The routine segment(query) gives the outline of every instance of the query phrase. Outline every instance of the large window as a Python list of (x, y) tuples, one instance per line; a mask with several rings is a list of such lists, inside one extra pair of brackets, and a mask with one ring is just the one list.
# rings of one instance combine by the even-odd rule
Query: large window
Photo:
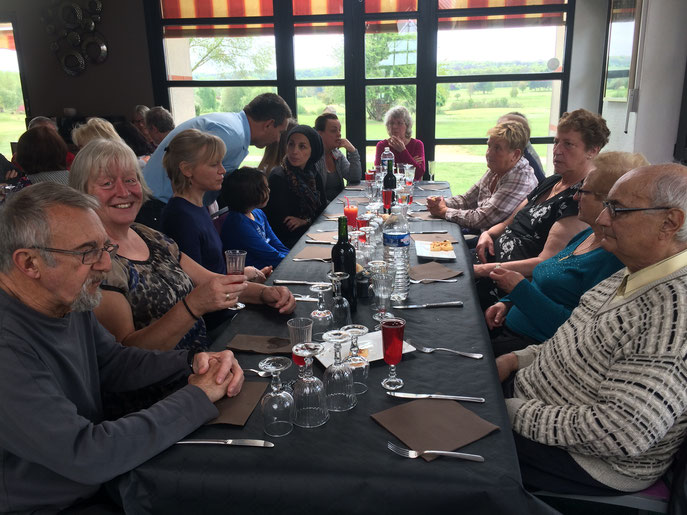
[(0, 153), (10, 159), (12, 155), (11, 143), (16, 142), (18, 138), (25, 130), (25, 108), (16, 49), (12, 24), (8, 22), (0, 22)]
[(374, 158), (374, 144), (387, 137), (382, 116), (393, 105), (406, 105), (414, 118), (413, 136), (424, 141), (427, 160), (436, 160), (437, 178), (449, 180), (455, 192), (463, 191), (485, 171), (486, 132), (500, 116), (511, 111), (521, 112), (530, 119), (533, 142), (546, 168), (551, 169), (548, 144), (552, 142), (552, 129), (567, 102), (571, 34), (568, 28), (575, 0), (309, 0), (161, 0), (161, 11), (148, 13), (153, 26), (158, 25), (163, 36), (162, 45), (151, 36), (152, 61), (165, 63), (156, 74), (158, 104), (170, 105), (177, 122), (210, 111), (236, 111), (260, 91), (276, 91), (290, 104), (300, 123), (311, 124), (323, 110), (333, 111), (340, 117), (344, 134), (360, 151), (368, 166)]

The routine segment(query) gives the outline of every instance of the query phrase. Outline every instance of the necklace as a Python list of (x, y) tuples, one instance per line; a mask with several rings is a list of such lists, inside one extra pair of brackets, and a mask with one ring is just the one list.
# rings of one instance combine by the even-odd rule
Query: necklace
[(591, 251), (599, 247), (600, 245), (600, 241), (595, 241), (594, 234), (592, 233), (582, 242), (569, 254), (559, 259), (559, 262), (567, 259), (573, 256), (581, 255)]

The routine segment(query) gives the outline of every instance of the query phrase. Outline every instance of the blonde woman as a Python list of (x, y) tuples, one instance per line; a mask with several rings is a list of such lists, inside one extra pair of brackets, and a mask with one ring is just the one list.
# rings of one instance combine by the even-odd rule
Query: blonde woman
[(89, 118), (86, 123), (80, 125), (73, 129), (71, 135), (73, 143), (82, 149), (90, 140), (97, 139), (121, 140), (112, 123), (102, 118), (95, 117)]

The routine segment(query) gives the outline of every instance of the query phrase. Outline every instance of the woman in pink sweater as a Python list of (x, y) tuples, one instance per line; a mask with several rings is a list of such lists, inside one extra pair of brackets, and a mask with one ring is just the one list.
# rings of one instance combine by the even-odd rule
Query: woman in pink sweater
[(375, 165), (381, 165), (381, 155), (384, 151), (385, 147), (389, 147), (394, 155), (395, 163), (400, 163), (411, 164), (415, 166), (415, 180), (421, 180), (425, 170), (425, 162), (424, 145), (420, 140), (411, 138), (411, 134), (413, 121), (408, 109), (402, 106), (395, 106), (386, 112), (384, 118), (384, 122), (390, 137), (388, 139), (380, 141), (376, 146)]

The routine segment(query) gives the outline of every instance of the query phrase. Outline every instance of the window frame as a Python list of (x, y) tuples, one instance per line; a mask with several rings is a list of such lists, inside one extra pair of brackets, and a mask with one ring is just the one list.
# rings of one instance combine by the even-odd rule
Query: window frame
[[(567, 109), (576, 0), (570, 0), (565, 4), (549, 4), (503, 7), (438, 9), (438, 0), (422, 0), (418, 2), (418, 10), (389, 13), (366, 13), (364, 1), (354, 0), (343, 0), (343, 14), (294, 15), (291, 0), (273, 0), (273, 16), (209, 18), (174, 18), (162, 19), (160, 0), (148, 0), (144, 2), (148, 35), (154, 98), (157, 105), (170, 106), (169, 87), (203, 87), (274, 86), (294, 112), (297, 113), (297, 87), (341, 86), (345, 88), (346, 136), (359, 151), (363, 166), (367, 166), (365, 152), (366, 147), (376, 145), (377, 140), (366, 139), (365, 91), (367, 86), (412, 84), (423, 93), (416, 96), (415, 136), (424, 142), (426, 161), (434, 161), (436, 145), (486, 145), (488, 137), (466, 138), (436, 138), (436, 98), (437, 84), (506, 81), (557, 80), (561, 82), (559, 117)], [(506, 74), (464, 75), (437, 75), (437, 54), (438, 22), (440, 18), (559, 13), (565, 14), (565, 45), (561, 72)], [(164, 25), (185, 25), (245, 24), (256, 23), (274, 24), (276, 64), (276, 79), (254, 80), (171, 81), (167, 79), (163, 38)], [(400, 20), (415, 19), (417, 23), (417, 71), (415, 77), (386, 78), (365, 78), (365, 22), (371, 21)], [(343, 79), (296, 79), (293, 40), (295, 23), (343, 22), (345, 62)], [(532, 144), (552, 144), (553, 136), (531, 138)]]

